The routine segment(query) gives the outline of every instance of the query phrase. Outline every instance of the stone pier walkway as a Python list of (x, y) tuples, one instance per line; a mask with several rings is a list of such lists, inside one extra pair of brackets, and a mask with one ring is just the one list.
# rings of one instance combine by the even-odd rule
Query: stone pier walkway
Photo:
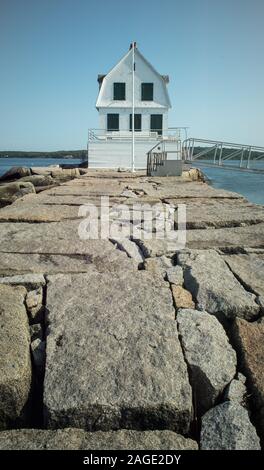
[[(37, 194), (28, 194), (0, 210), (0, 324), (2, 333), (0, 339), (0, 449), (31, 448), (117, 449), (121, 448), (164, 449), (259, 449), (264, 435), (264, 319), (264, 207), (252, 204), (237, 194), (213, 188), (200, 180), (197, 170), (186, 170), (182, 177), (150, 178), (141, 173), (102, 171), (88, 171), (85, 175)], [(187, 246), (179, 252), (167, 238), (140, 239), (135, 236), (119, 241), (112, 237), (97, 240), (79, 239), (78, 228), (83, 219), (79, 211), (80, 205), (91, 204), (100, 207), (102, 196), (108, 196), (111, 208), (118, 204), (148, 204), (149, 208), (158, 203), (164, 207), (186, 205)], [(143, 227), (143, 222), (139, 216), (138, 225)], [(177, 229), (177, 211), (174, 222)]]

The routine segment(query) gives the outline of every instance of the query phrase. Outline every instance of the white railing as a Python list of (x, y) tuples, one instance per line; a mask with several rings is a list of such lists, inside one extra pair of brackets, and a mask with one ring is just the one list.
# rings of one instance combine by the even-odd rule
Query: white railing
[[(144, 130), (135, 132), (135, 140), (142, 140), (146, 139), (156, 141), (166, 140), (175, 141), (181, 140), (182, 132), (184, 132), (184, 136), (186, 139), (187, 127), (171, 127), (164, 131), (160, 130), (152, 131)], [(104, 129), (88, 129), (88, 142), (94, 141), (121, 140), (131, 140), (133, 134), (128, 130), (124, 130), (108, 131)]]
[[(211, 160), (211, 164), (224, 167), (226, 162), (229, 161), (234, 162), (234, 166), (244, 169), (250, 169), (253, 162), (264, 159), (264, 147), (219, 141), (195, 138), (188, 138), (182, 142), (182, 158), (186, 161), (191, 161), (198, 160), (202, 162), (203, 159)], [(231, 168), (230, 163), (227, 167)], [(258, 169), (259, 172), (264, 170)]]

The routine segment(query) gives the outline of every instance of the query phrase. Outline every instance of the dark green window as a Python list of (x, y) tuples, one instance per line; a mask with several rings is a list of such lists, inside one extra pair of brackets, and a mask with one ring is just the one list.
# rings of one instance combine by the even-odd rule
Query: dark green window
[(119, 114), (107, 114), (107, 130), (110, 131), (118, 131), (119, 129)]
[(141, 100), (144, 101), (153, 101), (153, 83), (142, 83), (141, 86)]
[(162, 114), (152, 114), (151, 117), (150, 127), (152, 132), (157, 132), (160, 136), (162, 133), (162, 118), (163, 118)]
[[(134, 114), (134, 130), (137, 131), (141, 131), (141, 114)], [(132, 131), (132, 114), (130, 114), (130, 131)]]
[(114, 91), (113, 95), (114, 95), (113, 99), (116, 100), (124, 100), (126, 99), (125, 94), (125, 83), (120, 83), (116, 82), (115, 84), (114, 82)]

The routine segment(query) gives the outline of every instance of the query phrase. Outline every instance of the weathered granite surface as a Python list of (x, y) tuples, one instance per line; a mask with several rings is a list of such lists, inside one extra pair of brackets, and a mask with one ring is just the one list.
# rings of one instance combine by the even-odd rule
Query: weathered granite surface
[(248, 381), (248, 388), (253, 408), (255, 412), (255, 417), (258, 422), (262, 439), (264, 439), (264, 366), (264, 323), (250, 323), (237, 318), (233, 325), (232, 336), (232, 340), (238, 352), (238, 354), (240, 365)]
[(204, 249), (215, 248), (226, 250), (233, 250), (241, 251), (241, 247), (246, 247), (264, 248), (264, 224), (260, 223), (247, 226), (226, 228), (199, 230), (191, 230), (187, 232), (187, 247), (190, 248)]
[(191, 309), (195, 308), (195, 304), (192, 298), (192, 296), (190, 292), (182, 287), (182, 286), (172, 284), (171, 288), (174, 301), (176, 309), (186, 308), (186, 309), (190, 308)]
[(53, 185), (54, 183), (54, 179), (49, 175), (27, 175), (29, 176), (22, 177), (20, 180), (21, 181), (33, 183), (34, 187), (45, 186)]
[(11, 204), (19, 198), (26, 194), (31, 193), (35, 193), (35, 189), (31, 182), (15, 182), (13, 183), (8, 183), (1, 185), (0, 186), (0, 206), (1, 208), (7, 205)]
[(176, 266), (169, 267), (166, 271), (166, 276), (168, 281), (172, 284), (174, 284), (178, 286), (182, 286), (184, 281), (183, 275), (183, 271), (181, 266), (178, 265)]
[[(97, 206), (106, 206), (106, 200), (101, 201), (99, 195), (89, 195), (87, 188), (87, 193), (81, 196), (71, 195), (52, 195), (46, 194), (48, 191), (44, 191), (38, 194), (37, 197), (29, 194), (20, 199), (19, 202), (24, 202), (29, 205), (47, 205), (51, 206), (55, 205), (78, 206), (86, 204), (93, 204)], [(110, 206), (122, 203), (128, 201), (123, 197), (119, 197), (111, 196), (109, 199), (109, 204)], [(73, 180), (72, 184), (76, 182)]]
[[(251, 431), (248, 435), (248, 421), (240, 410), (242, 406), (256, 404), (254, 423), (258, 412), (263, 422), (261, 377), (261, 320), (264, 310), (263, 283), (264, 229), (263, 207), (251, 204), (238, 194), (215, 189), (200, 181), (198, 170), (185, 171), (182, 177), (149, 178), (142, 172), (131, 173), (100, 170), (83, 172), (53, 168), (32, 170), (31, 181), (35, 181), (37, 194), (19, 194), (20, 199), (0, 212), (0, 288), (22, 286), (29, 317), (40, 304), (37, 299), (45, 304), (47, 295), (49, 324), (45, 323), (46, 315), (35, 320), (40, 322), (30, 327), (34, 383), (41, 383), (45, 361), (45, 341), (47, 333), (47, 358), (44, 388), (45, 423), (50, 427), (80, 426), (87, 429), (114, 430), (103, 434), (97, 431), (85, 434), (84, 430), (23, 430), (0, 434), (0, 446), (23, 448), (143, 448), (181, 448), (198, 447), (195, 443), (169, 431), (160, 431), (165, 428), (186, 434), (192, 418), (192, 381), (196, 415), (208, 397), (213, 405), (217, 399), (224, 399), (241, 407), (234, 413), (221, 411), (222, 421), (226, 423), (225, 436), (230, 432), (230, 444), (235, 448), (241, 445), (249, 449), (256, 444)], [(167, 239), (129, 240), (116, 245), (109, 240), (80, 240), (78, 232), (80, 221), (79, 205), (90, 204), (106, 207), (107, 199), (101, 200), (102, 195), (108, 198), (111, 209), (111, 221), (116, 219), (116, 204), (124, 204), (131, 208), (135, 204), (143, 204), (148, 214), (156, 203), (168, 209), (168, 204), (187, 204), (187, 253), (200, 252), (195, 262)], [(247, 379), (246, 398), (244, 383), (233, 378), (236, 371), (231, 372), (233, 351), (220, 324), (212, 314), (227, 319), (228, 327), (236, 316), (255, 322), (241, 321), (247, 333), (239, 331), (235, 345)], [(198, 309), (207, 308), (206, 326), (190, 323), (179, 341), (175, 311), (181, 306), (187, 306), (186, 300), (194, 303)], [(60, 186), (43, 190), (44, 183), (57, 182)], [(43, 412), (41, 400), (35, 395), (39, 415)], [(200, 395), (197, 403), (197, 383), (207, 392)], [(142, 226), (142, 213), (137, 208), (137, 225)], [(199, 379), (194, 384), (193, 377), (197, 370)], [(208, 430), (213, 430), (213, 421), (208, 424)], [(36, 282), (36, 275), (42, 278), (41, 284)], [(135, 428), (141, 431), (125, 430), (121, 428)], [(232, 418), (238, 427), (232, 427)], [(191, 283), (186, 272), (191, 273)], [(174, 220), (177, 227), (177, 211)], [(31, 184), (20, 180), (20, 184)], [(181, 259), (181, 266), (175, 265)], [(262, 429), (258, 421), (258, 431)]]
[(134, 259), (136, 263), (141, 263), (144, 261), (144, 257), (141, 252), (138, 246), (134, 242), (127, 238), (121, 239), (115, 239), (111, 238), (112, 243), (122, 251), (124, 251), (128, 256), (130, 258)]
[(23, 177), (31, 175), (30, 174), (30, 169), (26, 167), (12, 167), (4, 173), (5, 174), (0, 176), (0, 180), (2, 183), (2, 181), (6, 182), (7, 181), (19, 179)]
[(202, 414), (213, 406), (225, 388), (234, 377), (237, 363), (236, 354), (229, 342), (225, 332), (222, 326), (216, 318), (204, 311), (200, 311), (189, 309), (180, 309), (177, 314), (177, 320), (185, 358), (187, 362), (190, 372), (190, 378), (198, 414)]
[[(171, 204), (174, 204), (175, 199), (184, 198), (191, 198), (224, 199), (243, 199), (243, 197), (236, 193), (214, 188), (206, 183), (200, 182), (189, 182), (179, 181), (175, 185), (175, 179), (171, 179), (171, 181), (167, 180), (159, 181), (160, 184), (156, 187), (146, 191), (146, 195), (158, 197)], [(153, 181), (158, 181), (155, 177)]]
[(169, 430), (157, 431), (144, 431), (124, 430), (108, 432), (86, 432), (81, 429), (69, 428), (58, 430), (49, 430), (27, 429), (6, 431), (0, 432), (0, 450), (131, 450), (135, 449), (140, 450), (198, 450), (198, 445), (194, 440), (186, 438)]
[(225, 261), (235, 275), (246, 288), (250, 291), (254, 293), (258, 296), (264, 296), (264, 254), (260, 254), (248, 253), (250, 254), (225, 255), (224, 258)]
[(0, 277), (0, 284), (4, 284), (18, 286), (24, 286), (27, 288), (32, 289), (36, 289), (40, 287), (40, 286), (44, 286), (46, 283), (44, 276), (41, 274), (34, 274), (26, 273), (22, 275), (18, 275), (10, 276)]
[(29, 204), (24, 202), (19, 199), (16, 203), (11, 205), (4, 208), (0, 211), (0, 221), (13, 222), (57, 222), (66, 219), (77, 219), (81, 217), (78, 214), (78, 206), (64, 205), (56, 205), (34, 204)]
[(221, 256), (214, 250), (192, 250), (179, 253), (178, 258), (179, 264), (183, 267), (184, 275), (184, 283), (186, 287), (197, 301), (198, 310), (204, 310), (221, 318), (233, 319), (237, 316), (248, 320), (252, 320), (258, 316), (260, 307), (255, 300), (255, 295), (246, 291), (230, 270)]
[(144, 264), (144, 269), (152, 273), (153, 274), (157, 274), (165, 278), (168, 269), (172, 268), (172, 259), (165, 256), (160, 256), (162, 257), (150, 258), (145, 259)]
[[(85, 272), (93, 270), (100, 271), (108, 271), (113, 272), (118, 269), (131, 270), (137, 269), (137, 265), (135, 265), (132, 259), (128, 258), (124, 252), (120, 254), (119, 250), (115, 250), (108, 252), (102, 249), (99, 254), (95, 249), (94, 254), (90, 246), (90, 252), (86, 254), (76, 254), (72, 253), (59, 255), (47, 253), (31, 253), (27, 254), (23, 253), (0, 253), (0, 275), (8, 274), (8, 283), (12, 275), (26, 273), (36, 273), (51, 274), (75, 272)], [(101, 247), (105, 247), (102, 243)], [(0, 284), (2, 279), (0, 276)]]
[(13, 287), (5, 285), (0, 285), (0, 371), (0, 429), (6, 428), (19, 419), (23, 418), (23, 412), (29, 397), (31, 382), (30, 340), (29, 328), (27, 315), (24, 303), (26, 289), (22, 287)]
[(208, 411), (202, 418), (201, 439), (200, 445), (202, 450), (260, 450), (260, 442), (255, 429), (249, 418), (247, 410), (238, 404), (231, 402), (225, 402)]
[(186, 212), (187, 218), (186, 223), (188, 229), (228, 228), (233, 227), (242, 227), (248, 225), (254, 225), (264, 222), (264, 211), (262, 207), (248, 202), (242, 199), (241, 200), (233, 199), (214, 199), (211, 201), (206, 198), (204, 199), (179, 200), (173, 200), (176, 206), (183, 203), (186, 204)]
[(0, 240), (0, 252), (32, 253), (53, 254), (83, 254), (90, 255), (94, 257), (99, 256), (106, 255), (115, 251), (121, 259), (128, 256), (125, 253), (115, 249), (112, 243), (108, 239), (98, 240), (89, 239), (83, 240), (79, 239), (78, 228), (81, 221), (75, 220), (69, 221), (31, 224), (25, 223), (1, 223)]
[(246, 385), (246, 378), (243, 374), (239, 373), (237, 375), (230, 383), (226, 388), (225, 392), (224, 397), (225, 400), (235, 402), (243, 406), (247, 406), (247, 389), (245, 383)]
[[(190, 249), (199, 249), (203, 250), (212, 249), (221, 249), (221, 250), (234, 252), (251, 247), (258, 249), (264, 247), (264, 224), (261, 223), (247, 226), (215, 229), (210, 228), (206, 229), (202, 229), (188, 230), (186, 234), (186, 247)], [(165, 255), (170, 256), (175, 253), (176, 249), (174, 244), (169, 240), (165, 239), (158, 239), (154, 237), (150, 240), (146, 239), (138, 240), (138, 243), (145, 257), (152, 257)]]
[(184, 433), (188, 432), (191, 416), (191, 389), (189, 384), (187, 371), (178, 337), (170, 289), (166, 283), (143, 270), (132, 274), (125, 272), (110, 276), (106, 274), (59, 275), (48, 277), (47, 298), (48, 320), (46, 372), (44, 386), (44, 402), (46, 413), (46, 425), (51, 428), (72, 426), (84, 428), (88, 430), (105, 430), (122, 428), (147, 429), (170, 429)]

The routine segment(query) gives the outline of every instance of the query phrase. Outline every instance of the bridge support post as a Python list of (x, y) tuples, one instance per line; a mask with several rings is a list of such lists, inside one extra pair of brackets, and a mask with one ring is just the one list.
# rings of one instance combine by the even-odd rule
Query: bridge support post
[(219, 166), (222, 165), (222, 157), (223, 147), (223, 143), (221, 143), (220, 147), (219, 162), (218, 161)]
[(247, 167), (248, 169), (250, 168), (250, 164), (251, 154), (252, 150), (250, 146), (248, 149), (248, 156), (246, 169)]
[(244, 149), (245, 151), (244, 146), (241, 151), (240, 166), (241, 169), (243, 165), (243, 163), (244, 151)]

